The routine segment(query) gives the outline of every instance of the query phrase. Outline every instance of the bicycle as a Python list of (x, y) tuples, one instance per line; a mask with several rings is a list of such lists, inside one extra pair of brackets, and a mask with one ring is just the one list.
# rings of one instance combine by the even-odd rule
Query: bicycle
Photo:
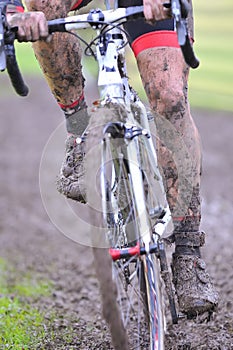
[[(128, 37), (121, 25), (127, 19), (142, 15), (144, 7), (115, 8), (111, 10), (107, 1), (107, 10), (93, 9), (89, 13), (48, 21), (50, 33), (65, 31), (77, 36), (70, 30), (92, 27), (98, 34), (90, 43), (86, 43), (85, 53), (94, 55), (99, 64), (99, 73), (98, 84), (100, 92), (100, 99), (92, 111), (89, 125), (82, 137), (76, 140), (85, 147), (87, 201), (90, 209), (90, 221), (93, 226), (93, 250), (103, 303), (103, 313), (109, 325), (114, 349), (164, 349), (164, 339), (166, 326), (163, 295), (163, 287), (166, 290), (173, 324), (178, 322), (174, 294), (167, 263), (163, 235), (171, 219), (171, 215), (157, 161), (155, 146), (151, 137), (150, 114), (128, 83), (124, 52)], [(27, 95), (28, 89), (24, 83), (17, 66), (14, 49), (15, 31), (7, 28), (4, 18), (4, 8), (0, 4), (1, 14), (0, 31), (0, 70), (7, 68), (16, 91), (23, 96)], [(189, 65), (195, 68), (199, 65), (189, 41), (184, 17), (187, 15), (178, 0), (173, 0), (171, 4), (178, 31), (178, 37), (185, 58)]]

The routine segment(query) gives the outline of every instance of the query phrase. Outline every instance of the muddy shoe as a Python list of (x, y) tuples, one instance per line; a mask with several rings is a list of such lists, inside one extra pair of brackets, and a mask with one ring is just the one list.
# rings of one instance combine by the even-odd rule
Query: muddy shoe
[(73, 135), (68, 135), (66, 142), (66, 155), (62, 165), (59, 177), (57, 181), (57, 188), (59, 192), (63, 194), (68, 198), (78, 201), (82, 203), (86, 203), (86, 196), (84, 184), (84, 166), (83, 162), (84, 158), (83, 142), (77, 142), (77, 138)]
[(216, 309), (218, 301), (218, 294), (215, 290), (213, 285), (211, 282), (210, 277), (206, 270), (206, 265), (204, 261), (200, 258), (196, 256), (190, 255), (181, 255), (173, 254), (172, 266), (173, 278), (173, 282), (176, 290), (180, 311), (185, 314), (190, 318), (195, 317), (201, 314), (208, 313), (212, 313)]

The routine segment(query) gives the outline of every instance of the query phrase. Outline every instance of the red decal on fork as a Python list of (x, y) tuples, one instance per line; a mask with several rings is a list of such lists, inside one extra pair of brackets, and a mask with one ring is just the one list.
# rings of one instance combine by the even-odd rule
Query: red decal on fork
[(140, 245), (138, 241), (137, 245), (129, 248), (125, 248), (119, 249), (111, 248), (110, 247), (109, 252), (113, 260), (114, 261), (119, 260), (117, 259), (131, 257), (136, 255), (140, 255)]
[(121, 256), (120, 249), (115, 249), (111, 248), (110, 247), (109, 252), (114, 262), (115, 261), (117, 260), (120, 259)]

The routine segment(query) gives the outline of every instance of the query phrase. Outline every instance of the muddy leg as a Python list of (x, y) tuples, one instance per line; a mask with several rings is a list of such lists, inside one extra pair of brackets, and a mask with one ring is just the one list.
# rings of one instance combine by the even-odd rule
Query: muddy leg
[[(82, 75), (81, 56), (81, 47), (78, 39), (72, 35), (65, 33), (55, 33), (49, 42), (43, 41), (39, 41), (33, 44), (33, 49), (50, 88), (54, 96), (64, 113), (68, 135), (66, 143), (66, 152), (57, 183), (57, 190), (67, 197), (78, 201), (85, 202), (84, 198), (83, 177), (83, 160), (84, 154), (81, 146), (76, 142), (77, 136), (81, 136), (88, 124), (89, 118), (83, 93), (84, 85), (84, 79)], [(48, 20), (66, 16), (74, 4), (74, 0), (25, 0), (26, 4), (29, 11), (40, 11), (44, 12)]]
[(200, 257), (200, 248), (204, 243), (204, 235), (200, 234), (200, 222), (201, 216), (200, 193), (201, 159), (200, 139), (197, 129), (191, 116), (187, 96), (187, 88), (188, 70), (179, 48), (169, 47), (163, 48), (159, 47), (145, 50), (138, 55), (138, 64), (144, 85), (151, 107), (154, 112), (159, 137), (158, 150), (158, 159), (163, 171), (165, 185), (167, 192), (167, 197), (173, 217), (174, 229), (175, 250), (172, 261), (173, 279), (181, 311), (191, 318), (203, 313), (211, 314), (215, 309), (218, 302), (218, 295), (207, 272), (205, 263)]
[(158, 158), (163, 171), (165, 184), (167, 192), (167, 196), (171, 209), (175, 227), (175, 231), (198, 231), (200, 222), (200, 194), (201, 154), (199, 134), (191, 116), (187, 96), (187, 90), (188, 68), (184, 62), (181, 51), (177, 48), (170, 47), (164, 48), (159, 47), (145, 50), (140, 53), (137, 59), (138, 65), (144, 86), (152, 109), (155, 113), (155, 122), (157, 126), (159, 135), (158, 150)]
[[(82, 76), (81, 57), (81, 48), (78, 39), (71, 35), (66, 33), (54, 33), (50, 42), (40, 41), (33, 43), (33, 47), (35, 54), (52, 92), (58, 102), (59, 103), (66, 106), (71, 105), (80, 98), (83, 93), (84, 80)], [(29, 11), (42, 11), (45, 13), (47, 20), (67, 16), (72, 4), (71, 0), (62, 1), (62, 0), (47, 1), (39, 0), (26, 0), (25, 2)]]

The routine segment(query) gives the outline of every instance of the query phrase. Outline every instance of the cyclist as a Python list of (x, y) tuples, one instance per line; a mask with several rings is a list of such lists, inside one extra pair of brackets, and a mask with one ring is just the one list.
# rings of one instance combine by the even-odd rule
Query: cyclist
[[(173, 19), (169, 18), (169, 10), (163, 7), (163, 0), (143, 0), (144, 8), (145, 17), (150, 23), (140, 20), (129, 22), (125, 26), (131, 38), (131, 46), (136, 57), (139, 70), (152, 111), (164, 117), (158, 118), (158, 129), (161, 141), (158, 148), (159, 160), (163, 171), (167, 195), (173, 218), (174, 228), (173, 240), (175, 244), (175, 250), (172, 263), (173, 279), (177, 294), (181, 312), (192, 315), (214, 310), (217, 304), (218, 296), (207, 272), (205, 264), (201, 257), (200, 248), (204, 243), (204, 234), (200, 232), (201, 209), (200, 200), (201, 153), (199, 135), (190, 113), (187, 95), (188, 67), (185, 63), (178, 45)], [(59, 191), (68, 197), (78, 201), (85, 202), (85, 190), (83, 186), (83, 153), (81, 147), (76, 142), (76, 138), (81, 135), (87, 126), (89, 118), (83, 92), (84, 86), (84, 79), (82, 75), (80, 42), (75, 37), (65, 33), (56, 33), (48, 41), (48, 31), (46, 20), (67, 16), (69, 10), (77, 10), (91, 1), (89, 0), (25, 0), (28, 12), (23, 13), (23, 7), (20, 0), (8, 0), (8, 21), (10, 26), (18, 26), (18, 37), (20, 41), (36, 41), (33, 45), (34, 51), (51, 90), (63, 112), (65, 116), (68, 135), (66, 145), (66, 156), (62, 166), (58, 187)], [(191, 169), (177, 169), (185, 162), (184, 155), (180, 142), (180, 137), (188, 152), (192, 165)], [(118, 6), (141, 5), (142, 0), (120, 0)], [(191, 10), (188, 20), (190, 35), (190, 40), (193, 40), (193, 22)], [(179, 177), (180, 171), (186, 171), (186, 178), (180, 183)], [(192, 182), (188, 189), (185, 180)], [(169, 150), (168, 141), (174, 145)], [(177, 161), (174, 163), (174, 149)], [(169, 133), (172, 129), (176, 133)]]

